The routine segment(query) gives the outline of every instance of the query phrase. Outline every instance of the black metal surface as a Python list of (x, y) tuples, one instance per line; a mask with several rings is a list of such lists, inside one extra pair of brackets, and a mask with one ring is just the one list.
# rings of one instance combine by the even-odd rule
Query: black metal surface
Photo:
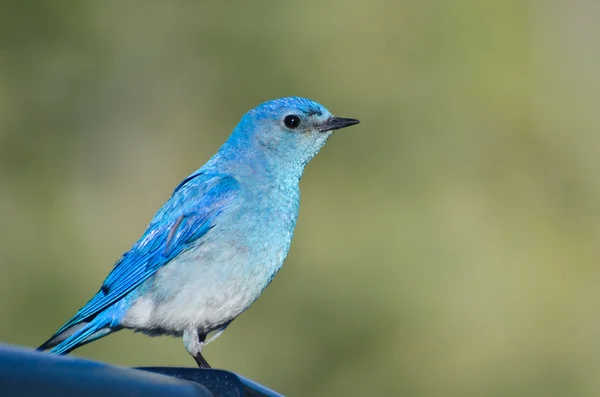
[(227, 371), (212, 369), (186, 368), (165, 367), (143, 367), (137, 369), (171, 376), (180, 379), (196, 382), (203, 385), (218, 397), (283, 397), (283, 396), (265, 387), (239, 375)]
[(136, 369), (119, 367), (68, 356), (56, 356), (23, 348), (0, 344), (0, 397), (7, 397), (68, 397), (75, 396), (104, 397), (109, 396), (182, 397), (283, 397), (247, 379), (227, 371), (210, 369), (161, 367)]

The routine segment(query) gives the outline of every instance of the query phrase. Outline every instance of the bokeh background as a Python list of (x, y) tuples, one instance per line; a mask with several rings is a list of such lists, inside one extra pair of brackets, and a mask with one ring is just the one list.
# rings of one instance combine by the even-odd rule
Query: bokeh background
[[(302, 206), (297, 231), (286, 265), (260, 300), (204, 352), (213, 365), (238, 372), (290, 396), (599, 396), (600, 392), (600, 134), (598, 123), (600, 99), (600, 2), (590, 0), (322, 1), (283, 2), (49, 1), (2, 1), (0, 12), (0, 341), (37, 347), (96, 292), (114, 262), (139, 237), (152, 216), (182, 178), (203, 164), (217, 149), (246, 110), (275, 97), (298, 95), (318, 100), (337, 115), (360, 118), (362, 125), (338, 133), (308, 168), (302, 183)], [(129, 366), (193, 365), (178, 338), (153, 338), (124, 331), (75, 351), (78, 356)]]

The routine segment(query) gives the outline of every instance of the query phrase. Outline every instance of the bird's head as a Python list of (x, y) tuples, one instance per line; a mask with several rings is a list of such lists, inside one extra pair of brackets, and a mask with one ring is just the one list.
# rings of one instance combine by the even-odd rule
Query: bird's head
[(314, 157), (332, 134), (336, 130), (359, 123), (357, 119), (335, 117), (324, 107), (316, 102), (301, 97), (288, 97), (265, 102), (245, 114), (231, 136), (230, 141), (240, 150), (242, 145), (249, 148), (253, 151), (259, 151), (264, 154), (264, 158), (271, 164), (296, 167), (301, 172), (306, 164)]

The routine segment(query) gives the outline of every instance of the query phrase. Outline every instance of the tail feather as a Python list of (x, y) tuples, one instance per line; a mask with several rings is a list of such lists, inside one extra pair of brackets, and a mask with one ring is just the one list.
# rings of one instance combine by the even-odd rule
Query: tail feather
[(61, 355), (67, 354), (77, 348), (109, 334), (117, 331), (121, 328), (112, 321), (113, 317), (106, 315), (100, 315), (88, 322), (83, 322), (79, 323), (60, 331), (39, 347), (37, 350), (44, 350), (51, 349), (50, 353)]
[(95, 321), (93, 321), (85, 325), (61, 342), (55, 345), (50, 351), (51, 353), (59, 355), (67, 354), (73, 350), (95, 340), (114, 332), (114, 329), (110, 328), (104, 323), (100, 324)]
[(53, 335), (46, 341), (35, 350), (42, 351), (50, 349), (59, 344), (89, 324), (89, 322), (83, 322), (72, 326), (60, 332), (58, 332)]
[[(66, 354), (79, 347), (117, 331), (123, 328), (120, 324), (122, 318), (126, 311), (127, 306), (125, 301), (120, 301), (120, 303), (115, 304), (98, 313), (82, 318), (76, 315), (64, 325), (49, 339), (36, 349), (37, 351), (51, 349), (50, 353), (61, 355)], [(80, 311), (85, 310), (86, 305)]]

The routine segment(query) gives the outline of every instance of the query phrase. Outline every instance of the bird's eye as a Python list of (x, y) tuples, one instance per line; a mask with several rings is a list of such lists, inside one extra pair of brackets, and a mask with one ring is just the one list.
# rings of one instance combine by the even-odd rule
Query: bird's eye
[(300, 123), (300, 119), (298, 116), (294, 115), (289, 115), (284, 118), (284, 122), (285, 126), (291, 129), (294, 129), (298, 127)]

